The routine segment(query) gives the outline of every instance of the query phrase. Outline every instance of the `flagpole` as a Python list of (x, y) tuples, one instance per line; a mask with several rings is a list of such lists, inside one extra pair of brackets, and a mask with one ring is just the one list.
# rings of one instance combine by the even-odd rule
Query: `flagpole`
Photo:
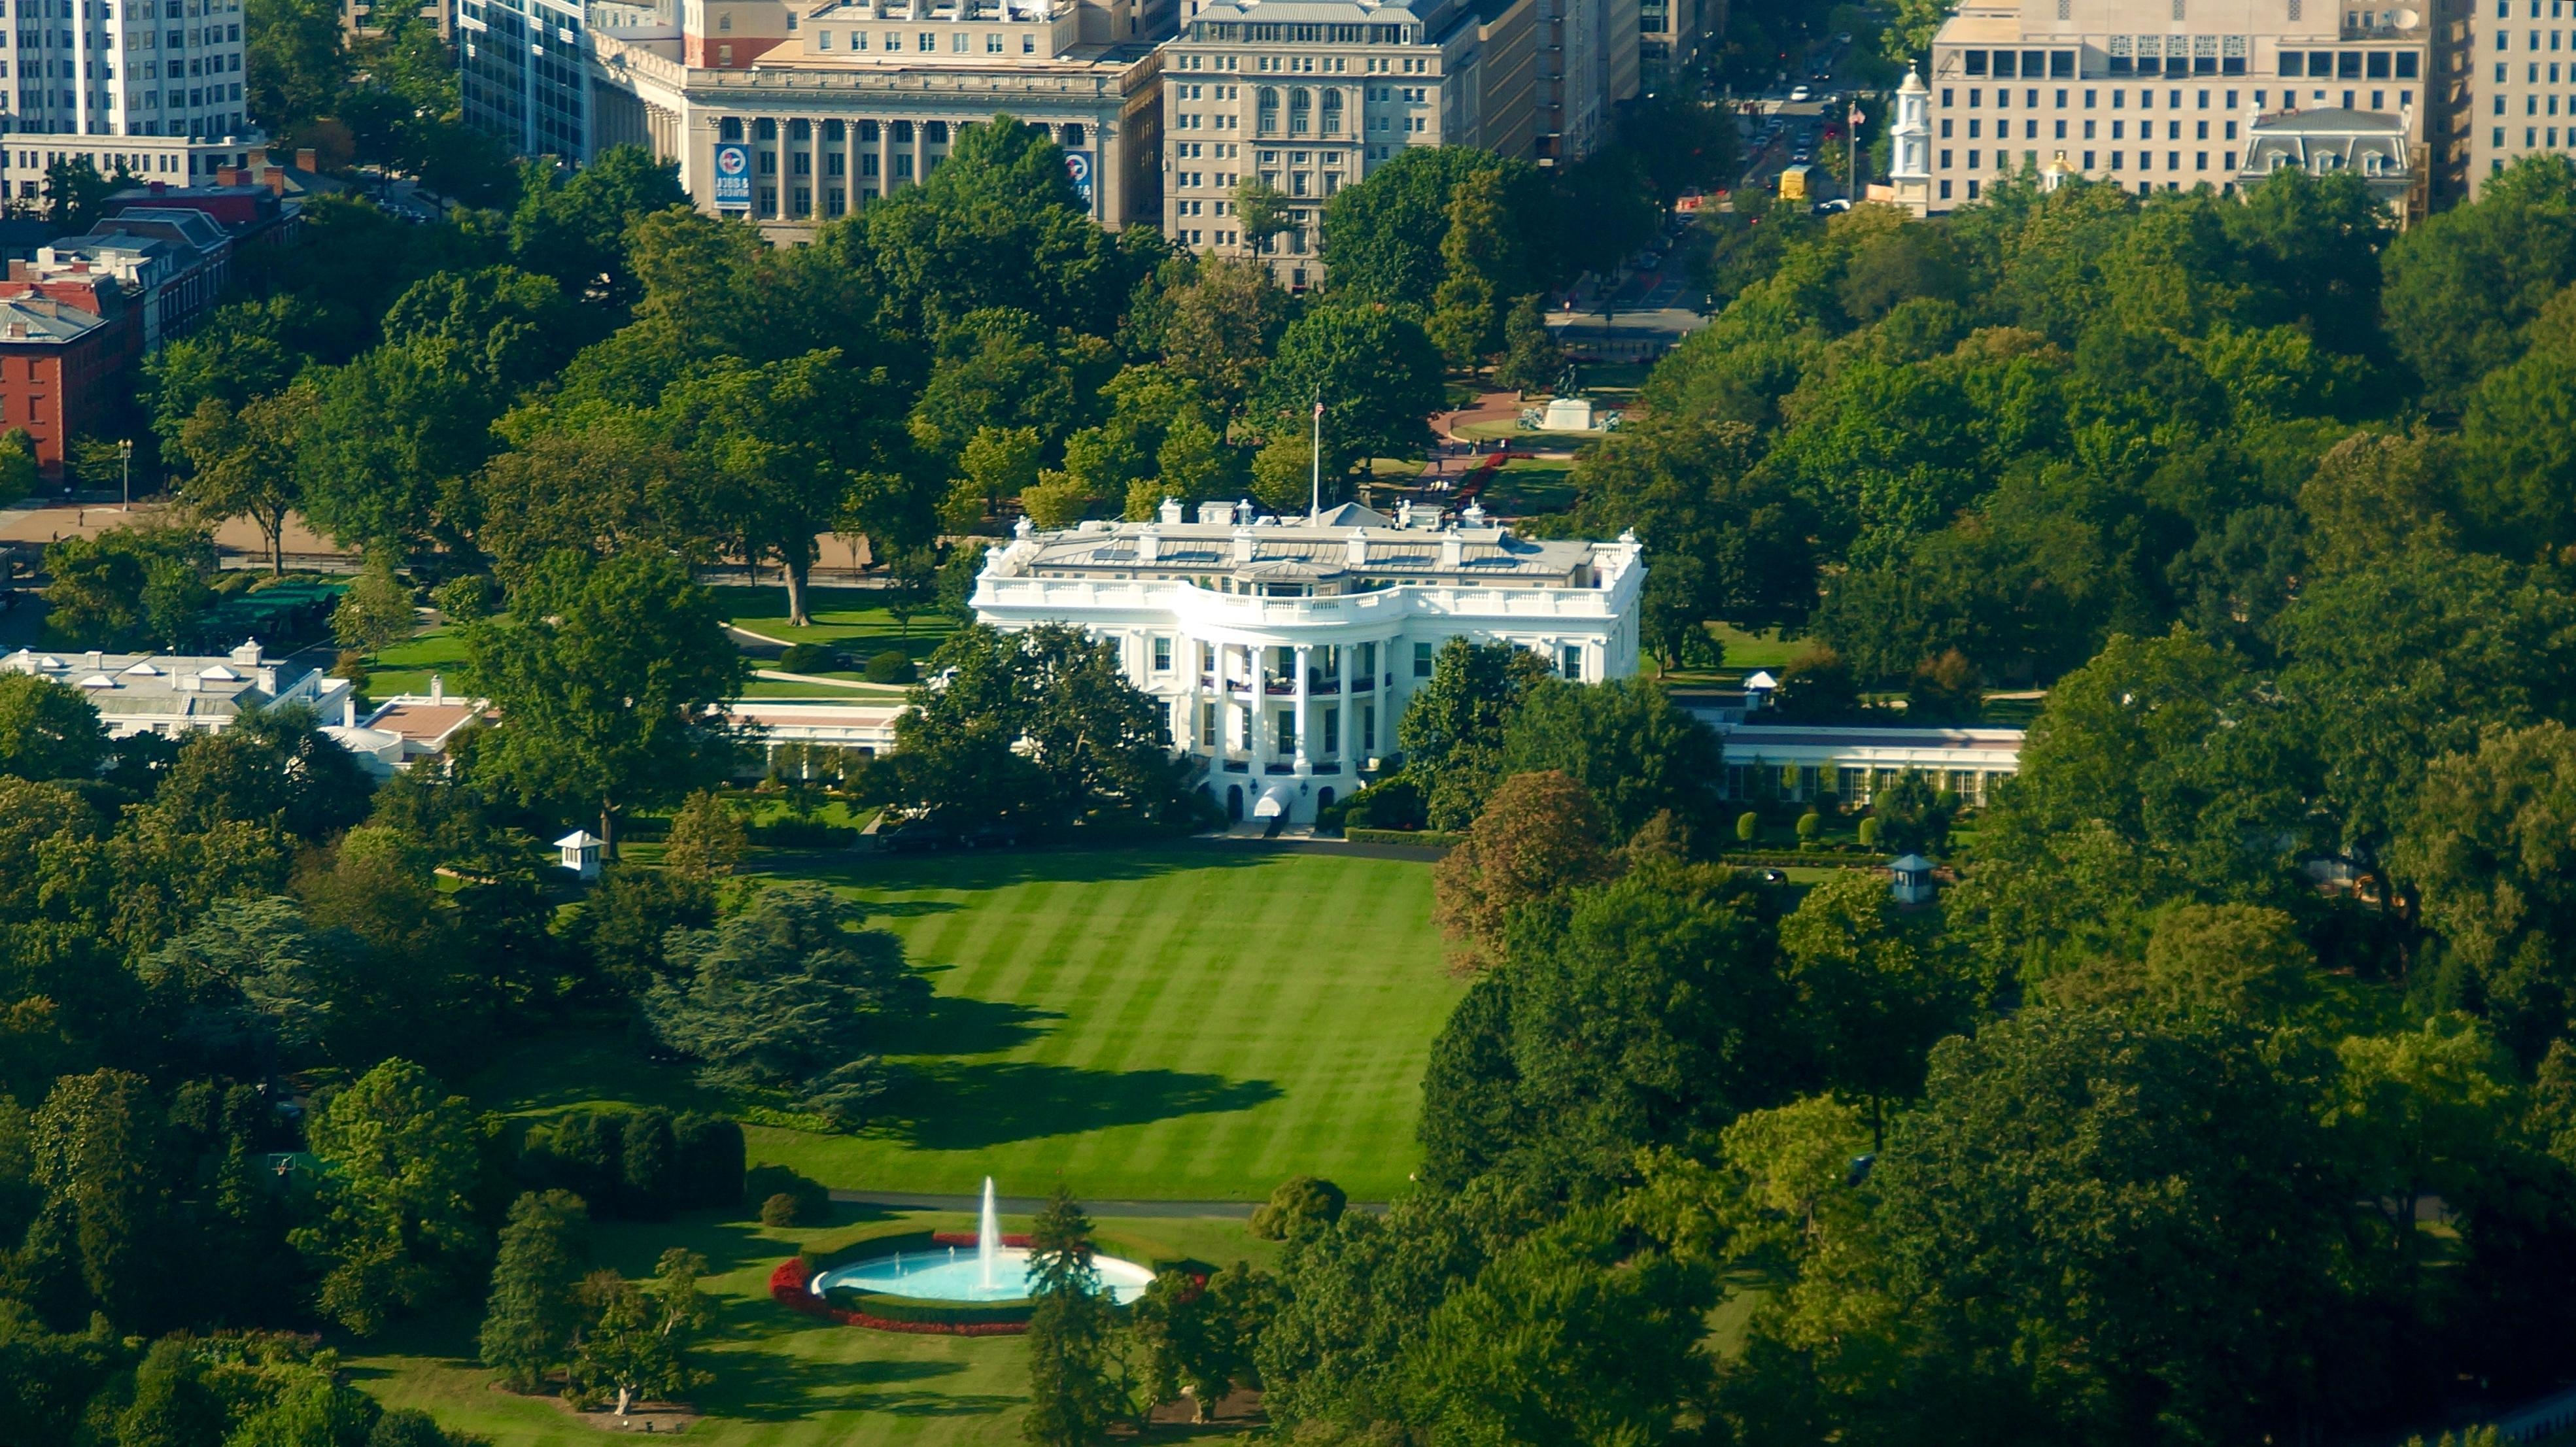
[(1310, 489), (1310, 524), (1320, 519), (1320, 426), (1325, 411), (1317, 389), (1313, 414), (1313, 429), (1310, 447), (1311, 474)]

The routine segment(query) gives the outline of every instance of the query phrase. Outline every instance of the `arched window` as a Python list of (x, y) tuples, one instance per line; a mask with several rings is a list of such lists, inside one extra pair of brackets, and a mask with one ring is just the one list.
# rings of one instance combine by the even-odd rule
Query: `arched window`
[(880, 138), (878, 121), (870, 119), (863, 119), (857, 123), (858, 138), (862, 143), (876, 144)]
[(1258, 130), (1261, 134), (1276, 135), (1279, 127), (1279, 94), (1276, 88), (1266, 86), (1258, 88), (1257, 95)]
[(1327, 89), (1322, 92), (1322, 121), (1321, 134), (1332, 136), (1341, 135), (1344, 97), (1339, 89)]
[(806, 142), (811, 140), (811, 126), (809, 120), (802, 118), (791, 119), (789, 126), (789, 139), (798, 142)]
[(838, 143), (844, 141), (845, 123), (839, 119), (830, 119), (825, 122), (824, 137), (827, 142)]
[(761, 141), (775, 141), (777, 137), (777, 121), (773, 118), (762, 117), (755, 120), (754, 138)]
[(1061, 145), (1068, 149), (1080, 148), (1085, 143), (1085, 128), (1078, 124), (1067, 124), (1062, 127), (1061, 136)]
[(1312, 93), (1303, 87), (1291, 89), (1289, 97), (1289, 122), (1291, 135), (1306, 135), (1312, 131)]
[(931, 144), (945, 144), (948, 139), (948, 125), (942, 121), (925, 122), (925, 139)]
[(892, 139), (895, 143), (908, 144), (913, 141), (913, 123), (909, 120), (898, 120), (892, 123), (893, 128)]
[(719, 139), (725, 142), (739, 142), (743, 140), (743, 125), (740, 117), (725, 117), (719, 121)]

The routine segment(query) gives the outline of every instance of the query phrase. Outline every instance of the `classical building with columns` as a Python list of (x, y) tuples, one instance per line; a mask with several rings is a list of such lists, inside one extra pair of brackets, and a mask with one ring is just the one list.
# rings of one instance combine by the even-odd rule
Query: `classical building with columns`
[(1638, 661), (1642, 548), (1631, 535), (1609, 542), (1522, 539), (1471, 510), (1456, 526), (1438, 527), (1404, 509), (1394, 518), (1348, 504), (1314, 518), (1258, 516), (1252, 504), (1203, 503), (1191, 522), (1178, 502), (1165, 502), (1157, 520), (1140, 523), (1089, 522), (1070, 530), (1037, 534), (1024, 521), (1012, 542), (991, 552), (972, 599), (979, 620), (1005, 630), (1060, 622), (1117, 643), (1130, 681), (1166, 706), (1174, 746), (1199, 762), (1207, 794), (1232, 817), (1304, 820), (1373, 777), (1376, 759), (1395, 751), (1394, 726), (1412, 692), (1430, 681), (1437, 651), (1452, 637), (1529, 647), (1563, 677), (1591, 682), (1633, 675)]
[(701, 210), (751, 219), (773, 242), (807, 241), (817, 228), (925, 176), (944, 159), (961, 129), (1005, 113), (1048, 130), (1063, 147), (1075, 187), (1104, 226), (1160, 222), (1158, 43), (1173, 33), (1173, 0), (683, 0), (674, 25), (596, 25), (591, 32), (588, 150), (635, 142), (678, 164), (682, 185)]

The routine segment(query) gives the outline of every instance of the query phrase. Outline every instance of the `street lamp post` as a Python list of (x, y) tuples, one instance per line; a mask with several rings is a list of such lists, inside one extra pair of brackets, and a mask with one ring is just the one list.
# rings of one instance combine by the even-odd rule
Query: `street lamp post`
[(131, 461), (133, 450), (133, 443), (131, 439), (120, 439), (119, 446), (122, 474), (122, 486), (123, 500), (119, 511), (130, 511), (131, 493)]

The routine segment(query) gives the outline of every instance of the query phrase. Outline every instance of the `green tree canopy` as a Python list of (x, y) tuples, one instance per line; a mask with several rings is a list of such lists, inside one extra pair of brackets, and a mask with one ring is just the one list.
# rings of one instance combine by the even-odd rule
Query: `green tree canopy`
[(664, 555), (630, 552), (591, 566), (573, 554), (554, 554), (512, 598), (512, 613), (464, 629), (472, 686), (492, 699), (507, 720), (475, 754), (476, 774), (525, 801), (585, 806), (594, 811), (612, 851), (620, 812), (672, 799), (723, 777), (732, 757), (732, 739), (707, 714), (737, 694), (745, 668), (706, 595), (679, 562)]

